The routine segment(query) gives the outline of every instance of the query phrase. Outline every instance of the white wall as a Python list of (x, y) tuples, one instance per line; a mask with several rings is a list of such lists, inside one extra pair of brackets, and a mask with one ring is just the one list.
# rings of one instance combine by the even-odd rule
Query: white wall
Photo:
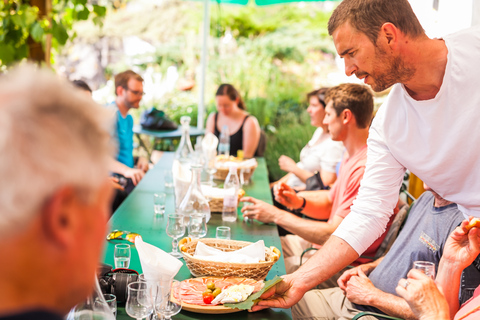
[[(438, 38), (457, 31), (463, 29), (470, 27), (472, 24), (474, 1), (477, 6), (480, 6), (480, 0), (438, 0), (438, 10), (434, 10), (434, 0), (409, 0), (410, 3), (415, 13), (420, 21), (428, 36), (432, 38)], [(477, 19), (480, 18), (477, 13)]]

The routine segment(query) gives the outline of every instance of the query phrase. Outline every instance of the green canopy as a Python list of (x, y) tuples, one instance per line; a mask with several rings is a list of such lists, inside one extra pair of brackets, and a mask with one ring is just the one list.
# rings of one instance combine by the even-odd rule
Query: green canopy
[(335, 1), (342, 1), (340, 0), (211, 0), (211, 2), (215, 2), (221, 4), (233, 4), (246, 5), (251, 1), (255, 3), (255, 4), (259, 6), (270, 5), (287, 3), (298, 2), (314, 2)]

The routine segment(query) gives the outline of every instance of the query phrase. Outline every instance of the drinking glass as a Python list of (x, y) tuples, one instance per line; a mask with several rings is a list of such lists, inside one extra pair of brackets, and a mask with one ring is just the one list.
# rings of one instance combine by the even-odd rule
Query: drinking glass
[(215, 174), (217, 170), (215, 166), (216, 154), (216, 150), (212, 150), (211, 152), (207, 152), (205, 165), (205, 169), (209, 176), (209, 183), (212, 187), (215, 186), (214, 179), (214, 174)]
[[(103, 296), (105, 300), (106, 303), (112, 312), (115, 318), (116, 318), (117, 312), (117, 305), (116, 296), (112, 294), (103, 294)], [(101, 300), (97, 299), (95, 302), (96, 304), (103, 303)]]
[(216, 228), (216, 238), (219, 239), (223, 239), (230, 240), (231, 238), (231, 232), (230, 227), (226, 226), (220, 226)]
[(129, 316), (138, 320), (146, 317), (150, 315), (153, 311), (153, 305), (151, 297), (146, 282), (133, 282), (128, 285), (128, 297), (126, 303), (125, 310)]
[(207, 225), (206, 218), (205, 214), (195, 213), (197, 214), (192, 214), (190, 215), (190, 219), (188, 225), (188, 235), (193, 239), (198, 239), (204, 237), (207, 233)]
[[(255, 204), (251, 202), (244, 201), (243, 203), (242, 201), (242, 207), (247, 207)], [(252, 218), (244, 217), (244, 220), (242, 221), (247, 222), (251, 222), (249, 221), (254, 220)]]
[(178, 251), (178, 239), (184, 235), (185, 233), (184, 215), (180, 214), (169, 214), (168, 219), (166, 231), (167, 235), (172, 238), (172, 251), (170, 254), (175, 257), (180, 259), (182, 256)]
[(157, 301), (155, 304), (155, 310), (158, 317), (167, 320), (171, 319), (171, 317), (179, 313), (182, 307), (181, 303), (182, 295), (172, 295), (172, 293), (179, 292), (181, 286), (181, 282), (177, 280), (172, 280), (171, 284), (163, 283), (156, 288), (158, 288), (157, 295)]
[(114, 252), (114, 256), (115, 268), (128, 268), (130, 263), (131, 252), (130, 245), (126, 244), (116, 244), (115, 247)]
[(164, 170), (163, 174), (164, 178), (165, 188), (170, 189), (171, 189), (174, 187), (173, 180), (173, 174), (171, 170)]
[(155, 214), (158, 214), (163, 215), (165, 211), (166, 194), (164, 193), (155, 193), (154, 196), (154, 210)]
[(435, 280), (435, 265), (433, 262), (425, 261), (415, 261), (413, 264), (413, 269), (417, 269), (421, 271), (426, 275), (432, 279)]
[[(141, 273), (143, 274), (138, 275), (138, 281), (141, 282), (147, 283), (147, 286), (149, 294), (151, 298), (151, 301), (155, 303), (159, 303), (160, 299), (157, 299), (157, 295), (158, 285), (161, 284), (162, 280), (158, 281), (154, 280), (148, 280), (145, 278), (145, 274)], [(159, 319), (155, 311), (155, 305), (153, 305), (153, 313), (149, 319), (150, 320), (157, 320)]]

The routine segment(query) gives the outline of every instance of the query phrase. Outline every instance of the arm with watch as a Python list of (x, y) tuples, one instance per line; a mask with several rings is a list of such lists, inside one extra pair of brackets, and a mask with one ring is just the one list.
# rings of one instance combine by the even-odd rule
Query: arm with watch
[(276, 201), (287, 207), (291, 210), (301, 213), (314, 219), (325, 220), (329, 219), (333, 202), (329, 195), (331, 191), (327, 190), (305, 191), (297, 192), (289, 186), (283, 183), (274, 186), (274, 194)]
[[(263, 222), (273, 222), (287, 230), (297, 235), (310, 242), (321, 245), (325, 243), (341, 222), (344, 219), (336, 215), (329, 222), (315, 221), (301, 218), (289, 212), (281, 210), (273, 206), (266, 204), (259, 200), (250, 197), (246, 197), (241, 200), (244, 201), (253, 202), (253, 206), (244, 207), (242, 211), (246, 217), (253, 218)], [(305, 211), (318, 211), (329, 214), (324, 214), (319, 219), (328, 219), (330, 215), (331, 202), (328, 196), (328, 191), (323, 191), (305, 192), (305, 198), (303, 192), (296, 194), (293, 190), (290, 198), (289, 207), (300, 213), (305, 213)], [(287, 189), (282, 192), (291, 192)]]

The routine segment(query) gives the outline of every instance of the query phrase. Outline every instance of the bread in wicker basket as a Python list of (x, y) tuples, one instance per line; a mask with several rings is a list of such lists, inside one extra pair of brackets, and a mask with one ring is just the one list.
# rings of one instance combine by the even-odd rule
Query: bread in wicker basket
[[(218, 197), (209, 196), (209, 203), (210, 211), (213, 212), (222, 212), (223, 210), (223, 198), (221, 197), (216, 198)], [(239, 200), (245, 195), (245, 191), (243, 189), (239, 189), (238, 192), (238, 202), (239, 204)]]
[[(264, 280), (273, 265), (280, 258), (280, 251), (274, 247), (265, 247), (265, 255), (266, 261), (255, 263), (244, 263), (222, 262), (204, 260), (193, 257), (197, 244), (199, 240), (192, 240), (185, 238), (180, 241), (179, 246), (186, 264), (192, 275), (196, 277), (207, 276), (217, 276), (221, 277), (228, 276), (232, 276), (249, 278), (257, 280)], [(216, 239), (200, 239), (200, 241), (207, 245), (226, 252), (238, 250), (253, 243), (244, 241)]]
[[(237, 162), (240, 164), (244, 160), (239, 160), (238, 158), (231, 156), (227, 158), (223, 156), (217, 156), (215, 163), (216, 172), (214, 174), (214, 179), (219, 180), (225, 180), (229, 172), (229, 168), (222, 166), (222, 163), (229, 162)], [(243, 171), (244, 181), (249, 181), (257, 166), (257, 163), (253, 166), (247, 167), (242, 167), (241, 164), (237, 169), (237, 174), (239, 178)]]

